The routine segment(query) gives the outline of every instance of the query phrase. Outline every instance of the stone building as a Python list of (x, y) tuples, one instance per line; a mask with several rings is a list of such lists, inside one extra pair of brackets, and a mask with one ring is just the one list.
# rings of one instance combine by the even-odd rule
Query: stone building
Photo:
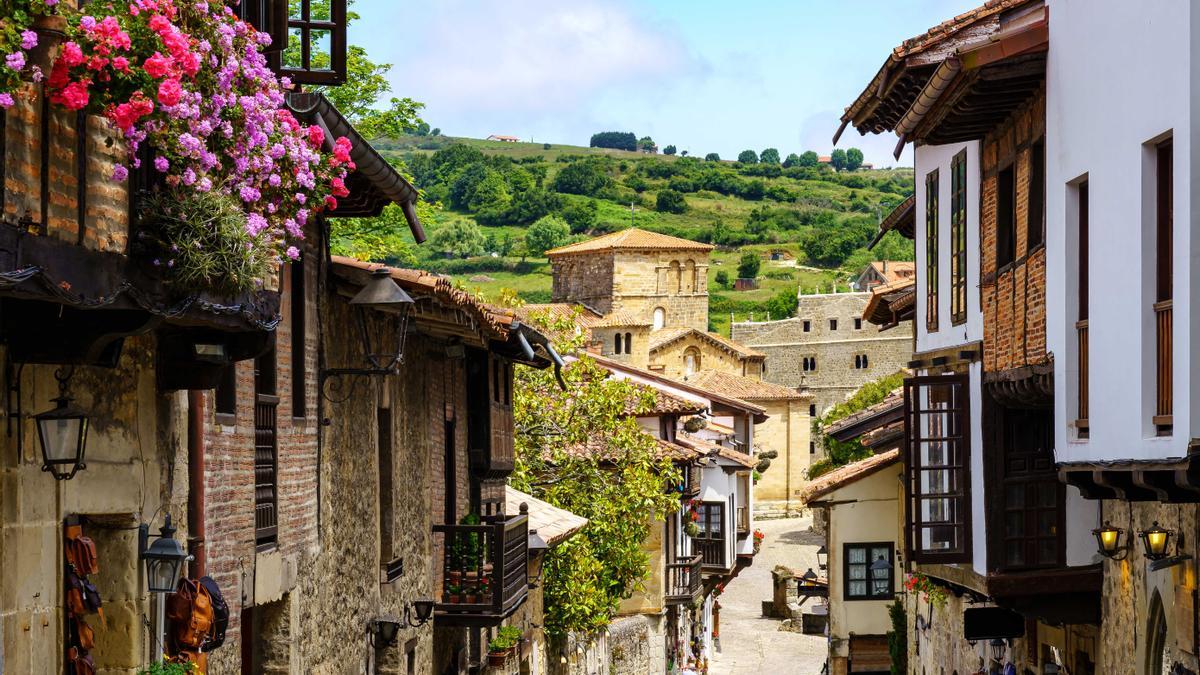
[(895, 283), (906, 280), (911, 280), (915, 278), (915, 263), (911, 261), (889, 261), (885, 260), (870, 262), (867, 266), (852, 284), (853, 288), (857, 291), (869, 291), (877, 286)]
[(732, 339), (766, 355), (766, 372), (762, 379), (788, 387), (807, 389), (813, 396), (813, 415), (818, 416), (830, 407), (842, 401), (864, 384), (901, 370), (912, 357), (912, 325), (903, 324), (886, 332), (862, 320), (871, 293), (836, 293), (800, 296), (795, 318), (765, 322), (739, 322), (732, 325)]
[(651, 333), (647, 361), (643, 367), (676, 379), (681, 379), (703, 371), (718, 371), (758, 380), (765, 369), (766, 355), (758, 351), (714, 333), (681, 327), (669, 327)]
[(704, 332), (708, 326), (708, 303), (707, 274), (711, 245), (673, 237), (636, 228), (630, 228), (547, 251), (553, 273), (552, 302), (583, 304), (605, 315), (621, 310), (650, 323), (652, 330), (668, 327), (691, 327)]

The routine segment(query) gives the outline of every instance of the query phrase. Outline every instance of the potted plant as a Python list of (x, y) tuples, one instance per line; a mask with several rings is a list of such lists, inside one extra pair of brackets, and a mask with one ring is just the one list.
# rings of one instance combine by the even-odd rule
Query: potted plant
[(450, 585), (446, 590), (448, 602), (452, 604), (458, 604), (461, 591), (461, 587), (457, 585)]
[(755, 553), (758, 553), (765, 538), (765, 533), (758, 529), (753, 532), (753, 549)]
[(489, 604), (492, 601), (490, 585), (491, 577), (485, 576), (480, 579), (477, 588), (478, 596), (478, 601), (485, 604)]
[(501, 626), (496, 635), (488, 644), (489, 654), (489, 666), (495, 668), (503, 667), (516, 646), (520, 644), (522, 637), (521, 630), (514, 626)]
[(684, 532), (690, 537), (694, 538), (699, 536), (700, 532), (699, 525), (695, 522), (690, 520), (684, 524)]
[(478, 591), (477, 586), (470, 584), (466, 584), (463, 588), (463, 602), (467, 604), (476, 604), (478, 601)]

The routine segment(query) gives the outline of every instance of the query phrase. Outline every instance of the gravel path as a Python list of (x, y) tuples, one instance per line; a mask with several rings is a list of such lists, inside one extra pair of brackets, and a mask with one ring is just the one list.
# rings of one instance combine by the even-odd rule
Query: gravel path
[(771, 570), (777, 565), (786, 565), (801, 572), (810, 567), (816, 568), (816, 551), (820, 544), (820, 536), (808, 530), (812, 519), (806, 517), (761, 521), (754, 523), (766, 536), (763, 545), (753, 564), (729, 584), (721, 597), (720, 632), (721, 649), (710, 663), (710, 675), (819, 675), (828, 651), (824, 636), (806, 635), (778, 630), (779, 620), (762, 618), (761, 603), (772, 596)]

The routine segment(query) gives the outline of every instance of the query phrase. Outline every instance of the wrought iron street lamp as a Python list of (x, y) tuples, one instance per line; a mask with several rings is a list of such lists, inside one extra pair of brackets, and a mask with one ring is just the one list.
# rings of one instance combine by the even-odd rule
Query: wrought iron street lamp
[[(369, 281), (349, 302), (354, 314), (360, 336), (364, 367), (334, 368), (324, 369), (321, 373), (321, 392), (326, 398), (324, 384), (330, 378), (347, 376), (396, 374), (398, 365), (403, 363), (408, 324), (415, 300), (399, 286), (391, 276), (391, 270), (386, 267), (379, 267), (371, 271)], [(375, 313), (382, 314), (394, 320), (395, 338), (388, 338), (389, 327), (372, 326), (376, 321)]]
[(67, 393), (67, 386), (74, 369), (60, 369), (54, 374), (59, 386), (59, 396), (53, 399), (56, 404), (54, 408), (34, 416), (38, 431), (43, 459), (42, 469), (49, 472), (58, 480), (69, 480), (81, 469), (86, 467), (84, 461), (89, 420), (86, 414), (72, 404), (73, 400)]
[(545, 556), (550, 548), (546, 541), (538, 534), (537, 529), (530, 529), (528, 535), (528, 559), (530, 564), (529, 581), (529, 588), (533, 589), (537, 587), (541, 580), (544, 568)]
[(873, 587), (873, 595), (879, 596), (888, 594), (891, 590), (889, 587), (892, 567), (891, 563), (882, 554), (876, 561), (871, 564), (870, 569)]
[(998, 663), (1002, 663), (1007, 650), (1007, 643), (1004, 639), (994, 638), (989, 643), (992, 659)]
[(1139, 537), (1142, 539), (1145, 551), (1145, 557), (1150, 560), (1155, 561), (1165, 559), (1168, 555), (1167, 548), (1174, 532), (1160, 527), (1158, 522), (1154, 521), (1152, 527), (1139, 533)]
[(420, 598), (405, 606), (404, 613), (404, 622), (409, 626), (414, 628), (422, 626), (428, 622), (431, 618), (433, 613), (435, 603), (432, 599), (424, 598)]
[(818, 563), (818, 568), (823, 571), (827, 570), (828, 566), (828, 552), (826, 546), (823, 545), (817, 550), (816, 555)]
[(400, 627), (400, 622), (393, 617), (381, 617), (371, 621), (368, 626), (369, 641), (374, 649), (381, 650), (387, 649), (396, 644), (397, 639)]
[(1129, 545), (1121, 543), (1126, 532), (1121, 528), (1114, 527), (1107, 521), (1100, 527), (1092, 531), (1096, 539), (1099, 555), (1115, 560), (1122, 560), (1128, 555)]
[(173, 593), (178, 585), (184, 563), (191, 558), (174, 537), (176, 530), (171, 524), (171, 519), (169, 513), (165, 518), (158, 537), (153, 543), (149, 543), (149, 524), (139, 525), (139, 556), (144, 562), (149, 592), (159, 594)]

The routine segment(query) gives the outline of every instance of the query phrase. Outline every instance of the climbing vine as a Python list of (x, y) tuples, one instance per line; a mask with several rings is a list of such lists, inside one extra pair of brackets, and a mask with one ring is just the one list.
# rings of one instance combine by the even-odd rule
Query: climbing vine
[(678, 495), (668, 489), (680, 479), (679, 472), (659, 453), (657, 442), (642, 429), (628, 410), (648, 410), (655, 400), (652, 392), (628, 382), (615, 380), (581, 350), (582, 338), (574, 334), (574, 321), (534, 315), (532, 322), (558, 337), (559, 352), (579, 355), (563, 372), (568, 390), (561, 390), (552, 372), (525, 368), (518, 371), (514, 397), (516, 468), (510, 480), (514, 487), (590, 520), (583, 531), (550, 551), (544, 567), (545, 629), (554, 638), (572, 632), (591, 634), (606, 628), (623, 600), (642, 588), (651, 561), (642, 546), (654, 525), (679, 507)]

